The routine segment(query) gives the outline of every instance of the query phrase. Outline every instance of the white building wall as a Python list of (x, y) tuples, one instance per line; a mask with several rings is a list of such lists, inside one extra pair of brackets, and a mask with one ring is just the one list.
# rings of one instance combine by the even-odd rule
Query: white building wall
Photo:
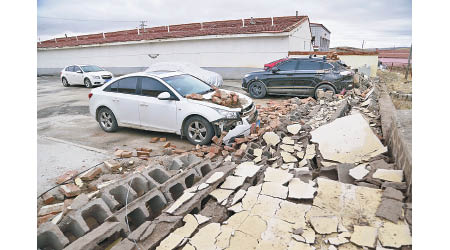
[[(330, 34), (329, 32), (325, 30), (322, 26), (317, 26), (313, 25), (311, 26), (311, 30), (312, 36), (316, 37), (315, 38), (314, 45), (319, 46), (319, 51), (327, 51), (329, 50)], [(323, 44), (322, 42), (322, 38), (324, 38), (328, 40), (328, 44)]]
[[(73, 64), (95, 64), (110, 70), (117, 74), (122, 74), (140, 71), (155, 62), (172, 61), (190, 62), (202, 67), (221, 73), (224, 78), (239, 78), (247, 72), (262, 68), (265, 63), (286, 57), (289, 49), (303, 51), (303, 40), (311, 41), (311, 37), (308, 28), (307, 33), (303, 23), (291, 38), (287, 35), (279, 36), (250, 36), (246, 35), (236, 38), (191, 39), (166, 41), (154, 41), (135, 44), (125, 43), (118, 45), (108, 45), (38, 50), (37, 55), (38, 74), (54, 74), (60, 71), (63, 67)], [(149, 53), (157, 58), (153, 59), (149, 57)]]
[(309, 21), (307, 20), (300, 25), (295, 29), (294, 29), (289, 37), (289, 51), (313, 51), (313, 48), (311, 43), (311, 39), (312, 39)]

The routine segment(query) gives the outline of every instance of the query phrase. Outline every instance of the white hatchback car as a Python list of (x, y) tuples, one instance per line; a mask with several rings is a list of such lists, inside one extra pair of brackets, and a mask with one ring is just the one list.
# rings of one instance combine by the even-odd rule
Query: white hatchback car
[(102, 85), (110, 80), (114, 77), (112, 73), (103, 69), (100, 67), (93, 65), (73, 65), (65, 67), (62, 71), (60, 76), (62, 83), (65, 87), (72, 85), (84, 85), (89, 88), (96, 86)]
[[(157, 71), (153, 72), (142, 72), (125, 75), (113, 80), (108, 84), (92, 90), (89, 94), (89, 102), (90, 112), (96, 119), (103, 130), (107, 132), (113, 132), (120, 126), (163, 132), (175, 133), (186, 137), (193, 144), (203, 145), (209, 143), (214, 135), (220, 136), (222, 131), (228, 131), (245, 122), (250, 124), (256, 121), (258, 113), (252, 99), (242, 94), (237, 93), (241, 101), (241, 108), (231, 108), (215, 104), (211, 100), (214, 90), (206, 83), (188, 74), (170, 71)], [(204, 100), (195, 100), (186, 98), (186, 95), (194, 93), (202, 95)]]

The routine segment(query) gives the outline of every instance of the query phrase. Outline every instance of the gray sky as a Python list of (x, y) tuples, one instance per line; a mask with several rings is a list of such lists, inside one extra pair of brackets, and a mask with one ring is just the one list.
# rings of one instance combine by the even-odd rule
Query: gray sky
[[(257, 17), (263, 17), (295, 15), (297, 9), (300, 15), (308, 15), (311, 22), (322, 23), (331, 31), (331, 47), (344, 46), (361, 47), (362, 41), (365, 40), (365, 48), (411, 46), (412, 27), (411, 0), (377, 0), (373, 1), (361, 0), (313, 0), (309, 1), (289, 0), (274, 0), (270, 1), (252, 0), (228, 0), (224, 1), (204, 0), (191, 1), (169, 0), (106, 0), (84, 1), (38, 0), (37, 17), (37, 34), (41, 41), (57, 37), (94, 33), (136, 28), (139, 24), (138, 20), (147, 20), (147, 27), (176, 24)], [(63, 20), (62, 19), (92, 20), (88, 21)], [(55, 17), (64, 19), (45, 18), (40, 17)]]

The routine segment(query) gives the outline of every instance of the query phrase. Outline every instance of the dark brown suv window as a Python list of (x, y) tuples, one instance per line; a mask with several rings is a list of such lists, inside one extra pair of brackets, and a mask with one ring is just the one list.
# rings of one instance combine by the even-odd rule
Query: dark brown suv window
[(291, 71), (296, 69), (297, 61), (298, 60), (291, 60), (287, 61), (283, 63), (278, 65), (277, 68), (281, 71)]

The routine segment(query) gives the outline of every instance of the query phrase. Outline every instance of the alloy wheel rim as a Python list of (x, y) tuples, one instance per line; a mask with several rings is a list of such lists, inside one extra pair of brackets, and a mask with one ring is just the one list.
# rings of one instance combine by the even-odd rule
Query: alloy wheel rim
[(88, 85), (90, 85), (88, 80), (85, 80), (85, 86), (88, 87), (90, 86)]
[(258, 96), (262, 94), (262, 86), (261, 88), (260, 84), (254, 84), (252, 87), (252, 91), (255, 96)]
[(193, 121), (188, 127), (188, 133), (190, 138), (196, 142), (200, 142), (204, 140), (206, 137), (207, 132), (206, 128), (202, 123), (198, 121)]
[(113, 123), (112, 118), (110, 114), (106, 112), (102, 112), (100, 116), (100, 121), (103, 127), (108, 128), (106, 129), (110, 129), (111, 128)]

